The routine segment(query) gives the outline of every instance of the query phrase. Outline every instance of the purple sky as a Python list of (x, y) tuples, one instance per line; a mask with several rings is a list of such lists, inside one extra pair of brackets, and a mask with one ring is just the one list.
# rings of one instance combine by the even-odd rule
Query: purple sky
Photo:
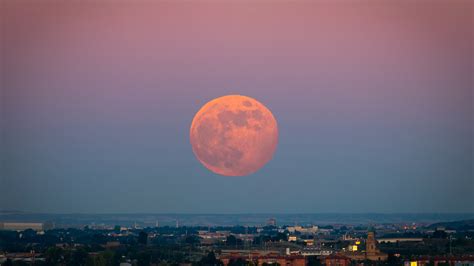
[[(474, 5), (472, 1), (205, 1), (122, 1), (8, 1), (1, 1), (1, 119), (2, 141), (0, 149), (3, 165), (0, 174), (0, 209), (15, 209), (39, 212), (326, 212), (474, 212), (472, 193), (474, 188), (473, 161), (473, 65)], [(212, 174), (195, 159), (189, 143), (189, 127), (194, 114), (206, 101), (227, 94), (248, 95), (265, 104), (275, 114), (280, 130), (279, 146), (273, 160), (257, 173), (246, 177), (232, 178)]]

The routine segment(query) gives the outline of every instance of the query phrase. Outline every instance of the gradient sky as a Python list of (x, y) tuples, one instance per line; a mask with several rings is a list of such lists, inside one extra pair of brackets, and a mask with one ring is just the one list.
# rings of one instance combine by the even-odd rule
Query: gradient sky
[[(474, 2), (470, 1), (100, 1), (21, 1), (1, 0), (1, 144), (0, 209), (40, 212), (178, 212), (192, 213), (319, 212), (474, 212), (473, 127), (473, 68)], [(255, 98), (267, 106), (278, 120), (280, 132), (279, 146), (273, 160), (257, 173), (243, 177), (224, 177), (211, 173), (195, 159), (189, 141), (189, 129), (193, 116), (206, 101), (228, 94), (241, 94)]]

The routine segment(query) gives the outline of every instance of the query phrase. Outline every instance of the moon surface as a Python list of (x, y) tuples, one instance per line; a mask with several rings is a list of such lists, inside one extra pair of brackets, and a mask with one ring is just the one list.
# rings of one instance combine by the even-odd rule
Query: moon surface
[(264, 166), (272, 157), (276, 149), (278, 141), (278, 128), (276, 120), (270, 111), (263, 104), (252, 98), (240, 95), (229, 95), (210, 100), (195, 115), (190, 128), (190, 140), (193, 151), (199, 161), (207, 168), (215, 173), (226, 176), (244, 176), (255, 172)]

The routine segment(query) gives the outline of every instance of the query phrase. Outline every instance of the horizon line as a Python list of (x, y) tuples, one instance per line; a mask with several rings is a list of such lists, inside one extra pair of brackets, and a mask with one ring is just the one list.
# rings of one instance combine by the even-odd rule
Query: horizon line
[(0, 210), (0, 213), (32, 214), (62, 215), (342, 215), (411, 215), (474, 215), (474, 211), (470, 212), (370, 212), (327, 212), (329, 211), (321, 212), (228, 212), (224, 213), (214, 212), (174, 212), (38, 212), (18, 210)]

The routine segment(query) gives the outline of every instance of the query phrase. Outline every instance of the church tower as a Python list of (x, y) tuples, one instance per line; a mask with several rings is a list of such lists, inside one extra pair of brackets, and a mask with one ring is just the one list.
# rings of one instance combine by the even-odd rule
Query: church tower
[(373, 231), (369, 231), (367, 236), (366, 245), (366, 251), (367, 255), (371, 255), (375, 254), (379, 252), (376, 246), (376, 242), (375, 238), (374, 233)]

